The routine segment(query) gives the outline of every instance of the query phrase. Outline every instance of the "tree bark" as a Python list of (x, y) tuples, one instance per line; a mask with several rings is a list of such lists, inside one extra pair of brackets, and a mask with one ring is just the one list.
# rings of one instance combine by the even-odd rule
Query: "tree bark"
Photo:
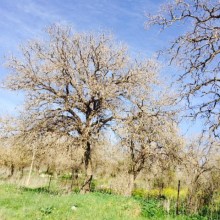
[(12, 177), (14, 173), (14, 164), (12, 163), (10, 167), (10, 172), (8, 176), (8, 177)]
[(70, 189), (72, 192), (73, 188), (74, 187), (78, 187), (78, 169), (77, 169), (73, 167), (72, 166), (72, 170), (71, 168), (72, 172), (71, 182)]
[(91, 190), (91, 184), (93, 177), (93, 172), (91, 158), (91, 145), (89, 141), (87, 141), (86, 145), (86, 149), (84, 155), (84, 159), (85, 173), (86, 175), (85, 180), (81, 188), (80, 193), (84, 194), (90, 192)]
[(33, 151), (32, 158), (30, 167), (28, 175), (26, 182), (26, 186), (29, 186), (31, 176), (33, 168), (35, 158), (36, 150), (34, 146)]
[(51, 183), (53, 176), (51, 175), (50, 174), (49, 178), (48, 191), (50, 190)]
[(135, 175), (133, 172), (129, 172), (129, 179), (128, 186), (127, 190), (125, 194), (127, 195), (125, 196), (131, 196), (134, 189), (136, 176)]
[(179, 203), (180, 189), (180, 180), (178, 180), (178, 186), (177, 195), (176, 208), (176, 215), (179, 215)]
[(24, 167), (21, 167), (20, 170), (20, 174), (19, 178), (22, 179), (24, 175)]
[(198, 184), (194, 181), (191, 185), (189, 189), (188, 198), (187, 211), (189, 214), (193, 214), (197, 212), (196, 199), (197, 185)]

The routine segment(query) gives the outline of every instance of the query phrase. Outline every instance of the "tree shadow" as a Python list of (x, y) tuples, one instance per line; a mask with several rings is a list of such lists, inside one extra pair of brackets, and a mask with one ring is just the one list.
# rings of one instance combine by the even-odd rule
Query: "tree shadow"
[(48, 187), (41, 187), (33, 188), (25, 187), (21, 187), (21, 190), (24, 191), (28, 192), (41, 193), (56, 195), (60, 194), (59, 193), (58, 191), (53, 190), (49, 190)]

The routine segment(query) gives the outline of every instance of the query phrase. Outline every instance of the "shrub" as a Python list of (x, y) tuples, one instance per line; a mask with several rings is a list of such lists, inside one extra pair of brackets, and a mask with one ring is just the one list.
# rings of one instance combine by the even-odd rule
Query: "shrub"
[(177, 190), (170, 188), (165, 188), (162, 193), (165, 197), (171, 199), (175, 199), (177, 196)]
[(146, 198), (147, 196), (148, 191), (143, 189), (137, 188), (138, 189), (134, 189), (132, 192), (132, 196), (136, 197), (137, 198)]
[(74, 187), (73, 192), (75, 193), (79, 193), (80, 191), (80, 187)]
[(66, 173), (61, 176), (60, 177), (61, 179), (66, 180), (71, 180), (72, 178), (72, 174), (70, 173)]
[(96, 191), (97, 183), (97, 181), (93, 179), (91, 183), (91, 190), (92, 192)]
[(157, 189), (152, 189), (147, 192), (147, 196), (150, 198), (155, 198), (159, 197), (160, 193), (161, 192)]
[(165, 213), (163, 209), (158, 201), (153, 199), (149, 199), (151, 200), (140, 200), (140, 203), (142, 212), (142, 216), (149, 218), (155, 217), (159, 218), (163, 216), (164, 216)]

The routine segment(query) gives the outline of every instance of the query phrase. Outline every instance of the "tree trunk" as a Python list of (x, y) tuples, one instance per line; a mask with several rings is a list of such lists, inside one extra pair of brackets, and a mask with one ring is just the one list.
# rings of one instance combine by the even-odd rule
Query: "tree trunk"
[(176, 215), (179, 215), (179, 203), (180, 189), (180, 180), (178, 180), (178, 184), (177, 195), (176, 208)]
[(10, 172), (8, 176), (8, 177), (12, 177), (14, 173), (14, 164), (12, 163), (10, 167)]
[(24, 174), (24, 167), (21, 167), (20, 170), (20, 174), (19, 178), (22, 179)]
[(72, 166), (72, 171), (71, 184), (70, 189), (72, 192), (73, 188), (74, 187), (78, 187), (78, 169), (77, 168), (73, 168)]
[(193, 183), (192, 183), (190, 188), (189, 189), (188, 198), (187, 207), (187, 211), (189, 214), (193, 214), (196, 213), (197, 210), (196, 201), (197, 184), (195, 182)]
[(91, 184), (93, 176), (93, 172), (91, 158), (91, 146), (90, 142), (87, 141), (86, 145), (86, 149), (84, 155), (84, 161), (85, 171), (86, 175), (85, 180), (81, 188), (80, 193), (84, 194), (90, 192), (91, 190)]
[(74, 183), (74, 177), (75, 175), (74, 168), (71, 169), (72, 173), (71, 176), (71, 180), (70, 191), (72, 191)]
[(133, 172), (129, 172), (129, 179), (127, 191), (125, 193), (126, 196), (131, 196), (134, 189), (136, 176), (135, 175)]
[(36, 150), (37, 149), (33, 148), (33, 151), (31, 163), (28, 175), (26, 182), (26, 186), (29, 186), (31, 176), (33, 168), (35, 158)]
[(49, 192), (51, 184), (52, 178), (54, 176), (51, 175), (50, 174), (49, 179), (48, 190)]

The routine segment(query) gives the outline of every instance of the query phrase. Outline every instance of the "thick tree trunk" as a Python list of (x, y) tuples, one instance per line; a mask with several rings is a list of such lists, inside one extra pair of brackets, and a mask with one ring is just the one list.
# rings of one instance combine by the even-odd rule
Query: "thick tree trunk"
[(84, 161), (85, 171), (86, 175), (85, 180), (81, 188), (80, 192), (83, 194), (87, 193), (91, 191), (91, 184), (93, 176), (93, 172), (91, 158), (91, 146), (90, 142), (87, 142), (86, 147), (86, 149), (84, 155)]
[(189, 214), (193, 214), (197, 212), (197, 196), (196, 198), (197, 186), (195, 182), (191, 184), (191, 186), (188, 193), (188, 199), (187, 210)]

